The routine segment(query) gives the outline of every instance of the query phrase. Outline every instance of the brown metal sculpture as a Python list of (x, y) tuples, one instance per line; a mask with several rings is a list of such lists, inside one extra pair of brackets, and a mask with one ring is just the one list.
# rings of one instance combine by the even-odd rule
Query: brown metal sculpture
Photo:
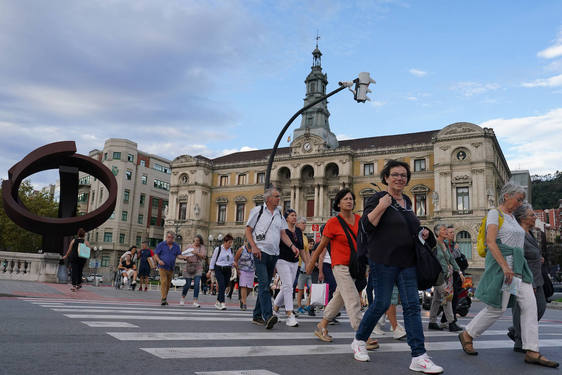
[[(49, 144), (36, 149), (29, 154), (11, 168), (8, 173), (9, 179), (2, 182), (2, 195), (5, 213), (17, 224), (26, 230), (43, 235), (43, 251), (62, 253), (64, 237), (76, 234), (79, 228), (83, 228), (88, 231), (98, 227), (106, 221), (112, 214), (115, 208), (117, 196), (117, 182), (111, 171), (99, 161), (84, 155), (77, 154), (75, 142), (71, 141), (64, 141)], [(58, 218), (41, 217), (29, 212), (19, 198), (18, 193), (21, 182), (27, 177), (35, 173), (52, 169), (59, 169), (61, 189)], [(109, 191), (109, 197), (99, 208), (82, 216), (76, 216), (78, 185), (78, 171), (84, 172), (100, 180)]]

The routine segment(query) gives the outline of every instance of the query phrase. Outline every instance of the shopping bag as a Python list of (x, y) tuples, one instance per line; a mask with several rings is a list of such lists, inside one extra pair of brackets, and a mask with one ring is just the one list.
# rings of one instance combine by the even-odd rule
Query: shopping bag
[(311, 284), (311, 295), (310, 304), (314, 306), (325, 306), (328, 304), (329, 290), (329, 284), (325, 283), (319, 284)]
[(78, 247), (78, 256), (81, 258), (89, 259), (90, 257), (90, 252), (91, 252), (90, 248), (83, 243), (80, 243)]

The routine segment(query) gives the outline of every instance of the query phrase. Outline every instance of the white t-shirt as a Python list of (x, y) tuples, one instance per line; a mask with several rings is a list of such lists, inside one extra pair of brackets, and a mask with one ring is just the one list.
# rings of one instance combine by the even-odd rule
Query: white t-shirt
[(329, 252), (327, 251), (326, 250), (325, 256), (323, 262), (324, 263), (331, 264), (331, 257)]
[[(287, 223), (285, 219), (278, 208), (275, 208), (273, 215), (264, 202), (263, 206), (255, 206), (250, 212), (246, 226), (253, 228), (252, 236), (256, 244), (260, 250), (267, 254), (275, 256), (279, 256), (279, 248), (281, 236), (281, 230), (284, 230), (288, 228)], [(256, 239), (256, 235), (262, 235), (265, 234), (265, 239), (259, 241)], [(262, 215), (257, 223), (257, 220), (261, 207), (263, 207)]]
[[(504, 219), (502, 226), (499, 229), (497, 237), (504, 244), (513, 247), (524, 248), (525, 235), (525, 231), (519, 224), (513, 216), (502, 211)], [(488, 212), (486, 224), (487, 226), (491, 224), (499, 225), (499, 215), (497, 209), (493, 209)]]

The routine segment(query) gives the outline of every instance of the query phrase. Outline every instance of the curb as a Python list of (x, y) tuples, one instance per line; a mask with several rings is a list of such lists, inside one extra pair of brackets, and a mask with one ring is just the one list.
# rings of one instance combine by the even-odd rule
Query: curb
[(553, 309), (562, 310), (562, 302), (557, 302), (553, 301), (549, 303), (547, 303), (547, 308)]

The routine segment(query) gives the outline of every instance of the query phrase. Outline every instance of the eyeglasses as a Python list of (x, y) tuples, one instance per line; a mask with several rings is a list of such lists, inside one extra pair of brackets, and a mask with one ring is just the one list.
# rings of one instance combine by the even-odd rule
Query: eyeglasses
[(405, 179), (407, 179), (407, 174), (391, 173), (390, 176), (396, 179), (400, 178)]

